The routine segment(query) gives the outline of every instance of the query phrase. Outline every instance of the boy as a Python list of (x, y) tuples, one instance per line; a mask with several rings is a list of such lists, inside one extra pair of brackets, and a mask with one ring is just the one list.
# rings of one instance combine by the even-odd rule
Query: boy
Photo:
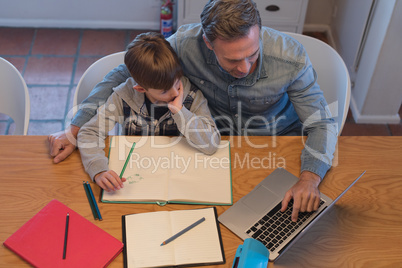
[(159, 135), (175, 136), (184, 135), (189, 143), (204, 153), (212, 154), (216, 151), (220, 141), (220, 135), (210, 113), (206, 100), (198, 89), (190, 83), (183, 73), (178, 57), (170, 45), (160, 33), (145, 33), (137, 36), (128, 46), (124, 61), (132, 77), (114, 89), (114, 93), (109, 98), (106, 103), (99, 108), (96, 115), (80, 129), (78, 136), (78, 145), (85, 170), (100, 187), (107, 191), (113, 191), (121, 188), (125, 179), (121, 179), (114, 171), (108, 169), (108, 160), (104, 154), (104, 141), (108, 132), (118, 123), (122, 125), (123, 135), (140, 135), (144, 136)]

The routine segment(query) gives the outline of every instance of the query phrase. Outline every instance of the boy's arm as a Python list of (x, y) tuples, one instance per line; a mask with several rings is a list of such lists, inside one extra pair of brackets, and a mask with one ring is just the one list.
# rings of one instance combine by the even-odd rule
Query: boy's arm
[(122, 109), (122, 104), (120, 99), (116, 94), (112, 94), (105, 104), (100, 107), (99, 108), (96, 115), (88, 122), (83, 126), (81, 128), (78, 134), (78, 146), (83, 164), (86, 172), (88, 173), (93, 181), (96, 174), (108, 170), (108, 160), (104, 152), (106, 136), (111, 129), (122, 119), (121, 113)]
[[(193, 102), (189, 111), (184, 105), (179, 112), (173, 114), (173, 118), (177, 125), (179, 130), (187, 139), (190, 144), (202, 152), (209, 155), (215, 153), (220, 143), (220, 134), (209, 110), (207, 101), (204, 97), (200, 90), (196, 90), (195, 93)], [(188, 83), (184, 83), (184, 86), (190, 86), (189, 80)]]

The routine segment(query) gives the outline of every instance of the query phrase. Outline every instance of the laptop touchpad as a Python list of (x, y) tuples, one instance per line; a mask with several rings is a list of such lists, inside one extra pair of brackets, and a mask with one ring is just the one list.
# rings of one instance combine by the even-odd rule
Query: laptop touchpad
[(260, 213), (265, 211), (267, 207), (270, 207), (277, 204), (280, 199), (280, 197), (276, 194), (265, 187), (261, 185), (260, 185), (242, 199), (242, 202), (250, 209), (257, 213)]

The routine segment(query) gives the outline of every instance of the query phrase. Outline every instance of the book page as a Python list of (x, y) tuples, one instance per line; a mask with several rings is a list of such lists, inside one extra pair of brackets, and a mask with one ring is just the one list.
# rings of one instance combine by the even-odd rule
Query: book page
[(126, 230), (127, 263), (129, 268), (138, 267), (150, 267), (170, 265), (174, 265), (174, 253), (172, 248), (168, 248), (160, 245), (163, 241), (172, 235), (171, 230), (169, 211), (162, 211), (160, 212), (155, 212), (134, 214), (125, 216)]
[(176, 261), (176, 265), (199, 263), (216, 263), (224, 261), (222, 253), (220, 238), (217, 227), (216, 217), (213, 208), (208, 208), (204, 209), (200, 209), (180, 211), (171, 211), (172, 232), (176, 233), (180, 231), (205, 216), (206, 220), (165, 246), (167, 248), (171, 247), (174, 248)]
[(174, 151), (177, 160), (181, 165), (177, 164), (177, 168), (171, 170), (169, 181), (169, 200), (180, 201), (225, 204), (231, 204), (232, 200), (231, 185), (231, 169), (229, 141), (221, 141), (221, 147), (214, 155), (206, 155), (193, 148), (184, 140), (174, 147)]
[[(224, 261), (214, 208), (203, 209), (153, 212), (125, 215), (126, 231), (127, 262), (129, 268), (136, 267), (147, 267), (168, 266), (186, 264), (193, 264), (216, 263)], [(194, 227), (166, 245), (161, 246), (162, 242), (166, 240), (192, 224), (203, 217), (205, 217), (205, 221)]]
[(134, 136), (114, 136), (112, 142), (109, 158), (109, 168), (113, 170), (119, 175), (126, 161), (128, 155), (133, 143), (136, 142), (129, 161), (126, 167), (123, 177), (127, 179), (122, 189), (114, 192), (104, 192), (103, 196), (103, 200), (110, 201), (167, 201), (167, 183), (170, 170), (170, 164), (169, 151), (165, 149), (170, 140), (168, 137), (154, 137), (146, 136), (142, 137)]

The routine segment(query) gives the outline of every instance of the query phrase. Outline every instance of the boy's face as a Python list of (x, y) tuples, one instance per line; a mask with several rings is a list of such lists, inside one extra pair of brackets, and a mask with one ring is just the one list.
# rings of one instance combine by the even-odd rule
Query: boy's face
[(174, 101), (180, 94), (180, 92), (182, 85), (179, 79), (174, 83), (173, 87), (168, 90), (158, 89), (153, 89), (151, 88), (145, 89), (138, 85), (134, 86), (134, 89), (140, 92), (145, 93), (147, 97), (153, 104), (164, 105), (165, 105)]

